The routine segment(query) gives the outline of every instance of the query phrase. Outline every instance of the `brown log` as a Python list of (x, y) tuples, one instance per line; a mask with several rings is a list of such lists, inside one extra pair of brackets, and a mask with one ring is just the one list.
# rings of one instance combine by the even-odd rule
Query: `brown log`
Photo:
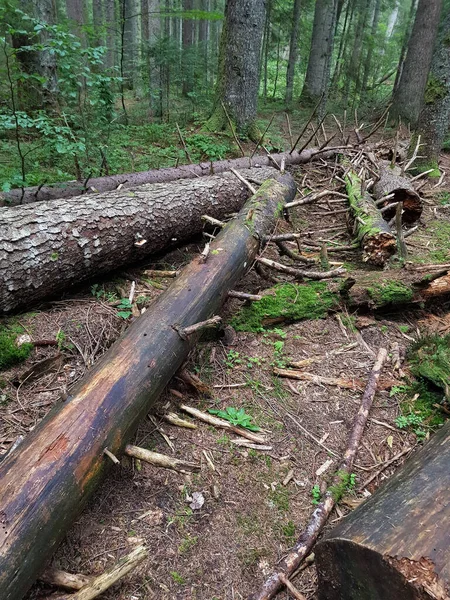
[(447, 600), (450, 596), (450, 468), (450, 422), (447, 422), (420, 451), (415, 454), (369, 499), (343, 520), (315, 549), (316, 561), (319, 577), (319, 600), (360, 600), (364, 597), (373, 600)]
[(383, 217), (389, 222), (395, 215), (395, 208), (398, 202), (402, 202), (403, 206), (402, 223), (411, 224), (418, 221), (422, 213), (423, 207), (422, 201), (419, 195), (414, 189), (410, 179), (400, 175), (400, 169), (397, 167), (392, 168), (387, 164), (381, 166), (379, 175), (380, 179), (373, 185), (373, 194), (376, 201), (380, 201), (387, 196), (391, 197), (383, 203), (380, 202), (380, 207), (386, 207), (390, 204), (394, 204), (391, 209), (386, 208), (383, 212)]
[(361, 247), (364, 261), (377, 266), (383, 266), (388, 259), (396, 252), (396, 240), (388, 225), (369, 194), (362, 189), (362, 182), (354, 171), (350, 171), (346, 176), (346, 186), (351, 210), (354, 220), (354, 229), (355, 235)]
[[(0, 206), (10, 206), (71, 197), (114, 190), (130, 188), (149, 183), (160, 183), (169, 182), (181, 179), (196, 179), (200, 177), (223, 173), (232, 169), (245, 169), (255, 167), (272, 167), (274, 158), (279, 165), (284, 158), (285, 165), (303, 164), (310, 161), (316, 157), (330, 158), (336, 155), (343, 147), (330, 148), (324, 147), (323, 149), (309, 148), (299, 153), (295, 150), (291, 153), (272, 154), (270, 159), (267, 155), (200, 163), (152, 170), (142, 172), (121, 174), (90, 179), (86, 182), (74, 181), (25, 188), (23, 195), (21, 189), (15, 189), (8, 192), (0, 192)], [(262, 181), (261, 177), (257, 177), (257, 181)]]
[[(42, 420), (13, 453), (7, 455), (0, 464), (0, 600), (20, 600), (40, 573), (75, 519), (113, 464), (103, 453), (106, 446), (114, 456), (120, 458), (143, 417), (148, 413), (164, 388), (187, 357), (195, 341), (195, 334), (184, 341), (172, 327), (175, 322), (184, 327), (205, 319), (216, 313), (240, 278), (250, 266), (259, 250), (260, 240), (268, 234), (283, 210), (283, 204), (295, 196), (295, 183), (290, 175), (279, 175), (276, 180), (266, 181), (256, 195), (249, 200), (236, 218), (229, 222), (211, 245), (212, 250), (206, 262), (194, 259), (142, 316), (137, 319), (85, 377), (75, 385), (66, 401), (57, 405), (46, 418)], [(251, 224), (247, 217), (252, 210)]]
[[(222, 218), (227, 214), (239, 210), (250, 194), (245, 186), (230, 172), (219, 175), (164, 184), (146, 185), (125, 191), (107, 192), (93, 196), (71, 198), (63, 203), (56, 200), (26, 206), (1, 209), (0, 240), (0, 314), (33, 303), (59, 291), (168, 247), (176, 240), (181, 241), (201, 231), (203, 227), (201, 216), (205, 213)], [(271, 168), (243, 171), (246, 176), (258, 174), (263, 180), (278, 173)]]

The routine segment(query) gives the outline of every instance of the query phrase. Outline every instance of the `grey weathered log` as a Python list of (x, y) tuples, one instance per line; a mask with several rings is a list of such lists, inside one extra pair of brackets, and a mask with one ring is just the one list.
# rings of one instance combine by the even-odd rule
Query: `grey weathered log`
[[(200, 177), (227, 172), (230, 168), (239, 169), (245, 169), (253, 167), (273, 166), (272, 159), (267, 156), (260, 156), (248, 157), (172, 167), (133, 173), (120, 174), (89, 179), (87, 182), (73, 181), (49, 185), (29, 187), (25, 188), (22, 201), (22, 189), (16, 189), (6, 192), (0, 192), (0, 206), (9, 206), (78, 196), (82, 194), (89, 195), (96, 192), (103, 192), (115, 190), (120, 186), (124, 189), (130, 188), (149, 183), (160, 183), (169, 182), (181, 179), (196, 179)], [(280, 164), (284, 157), (285, 165), (303, 164), (312, 160), (315, 156), (325, 158), (331, 158), (339, 152), (340, 148), (324, 148), (320, 150), (316, 148), (309, 148), (300, 152), (274, 154), (270, 155)], [(257, 176), (258, 181), (263, 180)]]
[(387, 196), (391, 197), (380, 207), (387, 206), (390, 204), (394, 205), (391, 210), (387, 209), (383, 212), (383, 216), (386, 221), (390, 221), (395, 215), (395, 208), (398, 202), (403, 202), (403, 207), (402, 222), (409, 224), (416, 222), (420, 217), (422, 213), (423, 207), (422, 201), (419, 195), (414, 189), (412, 184), (407, 177), (401, 176), (400, 169), (396, 166), (393, 168), (387, 163), (381, 166), (379, 174), (380, 178), (374, 185), (372, 190), (374, 197), (377, 201)]
[(103, 452), (106, 446), (115, 457), (120, 458), (142, 419), (155, 404), (161, 392), (185, 360), (196, 340), (196, 334), (183, 341), (172, 326), (176, 323), (183, 327), (206, 319), (217, 312), (226, 300), (228, 292), (251, 266), (260, 246), (260, 240), (271, 230), (282, 213), (284, 202), (291, 200), (295, 193), (295, 182), (290, 175), (278, 175), (276, 180), (266, 181), (256, 195), (249, 200), (236, 218), (227, 224), (211, 245), (211, 252), (205, 264), (195, 258), (142, 316), (138, 318), (90, 371), (74, 387), (65, 401), (58, 404), (28, 435), (16, 450), (0, 462), (0, 600), (20, 600), (45, 567), (48, 560), (86, 503), (111, 467), (116, 468)]
[(450, 422), (447, 422), (420, 451), (415, 454), (369, 499), (349, 515), (317, 545), (315, 550), (319, 581), (319, 600), (360, 600), (364, 598), (372, 600), (445, 600), (449, 598), (450, 588), (450, 476), (449, 461), (450, 439)]
[[(249, 195), (247, 188), (230, 172), (214, 176), (161, 184), (149, 184), (131, 189), (73, 198), (63, 202), (55, 200), (25, 206), (0, 209), (0, 313), (26, 306), (90, 278), (95, 277), (170, 246), (174, 239), (182, 241), (201, 231), (204, 225), (201, 217), (206, 213), (219, 219), (240, 209)], [(272, 168), (265, 167), (256, 171), (258, 177), (266, 179), (278, 173)], [(246, 176), (255, 177), (255, 170), (241, 171)]]

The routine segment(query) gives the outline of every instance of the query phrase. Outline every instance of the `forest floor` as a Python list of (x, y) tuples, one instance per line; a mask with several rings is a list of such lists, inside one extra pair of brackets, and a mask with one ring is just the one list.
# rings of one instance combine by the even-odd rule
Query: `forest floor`
[[(406, 356), (408, 347), (424, 332), (448, 333), (450, 329), (448, 306), (441, 304), (428, 309), (394, 310), (362, 314), (337, 312), (324, 318), (277, 325), (260, 332), (236, 331), (237, 335), (201, 342), (189, 359), (188, 367), (213, 389), (212, 397), (200, 396), (175, 377), (161, 398), (155, 413), (141, 423), (134, 444), (201, 464), (201, 472), (189, 476), (123, 460), (97, 492), (70, 531), (54, 557), (52, 565), (74, 573), (99, 574), (142, 541), (149, 547), (149, 558), (101, 597), (107, 600), (181, 599), (186, 600), (239, 600), (256, 590), (291, 546), (307, 521), (325, 483), (340, 462), (302, 433), (299, 423), (339, 457), (343, 454), (354, 416), (359, 406), (361, 390), (321, 384), (317, 381), (301, 382), (275, 377), (272, 368), (315, 356), (321, 358), (305, 369), (318, 376), (367, 379), (378, 348), (397, 342), (403, 362), (399, 371), (390, 359), (383, 370), (383, 378), (392, 382), (378, 391), (355, 466), (355, 481), (331, 515), (328, 529), (376, 490), (443, 420), (443, 413), (418, 404)], [(170, 283), (169, 279), (145, 280), (143, 269), (180, 269), (203, 247), (200, 240), (148, 261), (143, 267), (122, 270), (109, 279), (101, 280), (13, 319), (15, 324), (34, 339), (57, 340), (57, 345), (38, 346), (23, 364), (1, 373), (0, 408), (0, 452), (5, 452), (19, 435), (26, 435), (79, 378), (96, 362), (129, 323), (118, 315), (118, 299), (128, 297), (131, 281), (137, 281), (138, 308), (147, 307)], [(418, 232), (408, 239), (409, 262), (450, 262), (450, 176), (437, 189), (432, 179), (420, 190), (426, 201)], [(244, 408), (264, 433), (271, 450), (260, 451), (235, 445), (227, 433), (196, 421), (193, 430), (172, 426), (161, 418), (168, 409), (178, 412), (179, 393), (185, 403), (203, 409)], [(280, 220), (276, 232), (301, 231), (306, 241), (317, 242), (324, 239), (344, 245), (351, 243), (345, 203), (333, 204), (326, 198), (316, 204), (291, 210), (291, 224)], [(330, 167), (318, 161), (292, 170), (300, 189), (327, 186), (332, 173)], [(332, 259), (354, 273), (367, 272), (358, 250), (334, 253)], [(293, 582), (308, 599), (315, 598), (316, 578), (314, 566), (306, 567)], [(255, 294), (274, 284), (250, 270), (237, 289)], [(241, 313), (242, 302), (229, 299), (221, 315), (227, 323)], [(27, 600), (49, 597), (55, 589), (38, 582), (27, 596)], [(416, 424), (399, 429), (399, 415), (417, 414)], [(205, 500), (202, 508), (190, 508), (192, 492), (201, 492)], [(279, 261), (276, 251), (270, 246), (264, 255)], [(450, 174), (450, 159), (442, 156), (443, 169)], [(287, 592), (281, 592), (280, 600), (290, 598)]]

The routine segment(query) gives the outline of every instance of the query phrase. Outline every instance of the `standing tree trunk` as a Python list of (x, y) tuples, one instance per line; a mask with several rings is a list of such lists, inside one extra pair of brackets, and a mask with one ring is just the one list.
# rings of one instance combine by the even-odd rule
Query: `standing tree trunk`
[(104, 6), (102, 0), (92, 0), (92, 4), (93, 26), (94, 34), (93, 32), (94, 44), (97, 46), (101, 46), (105, 45), (105, 41), (104, 28), (105, 23)]
[(391, 118), (399, 118), (413, 125), (417, 123), (424, 95), (433, 53), (433, 49), (437, 32), (442, 5), (442, 0), (419, 0), (416, 16), (410, 39), (402, 73), (392, 99), (393, 104), (390, 112)]
[(372, 60), (374, 48), (376, 47), (377, 41), (377, 34), (380, 14), (381, 8), (381, 0), (375, 0), (375, 4), (372, 21), (370, 34), (367, 40), (368, 47), (367, 50), (366, 58), (364, 62), (363, 75), (361, 88), (363, 94), (366, 92), (368, 80), (372, 65)]
[(223, 110), (222, 103), (224, 104), (240, 135), (255, 140), (259, 140), (260, 135), (256, 125), (260, 56), (265, 13), (264, 0), (227, 0), (225, 8), (225, 16), (220, 45), (218, 81), (216, 87), (216, 105), (212, 115), (206, 124), (206, 128), (213, 131), (219, 131), (228, 128), (228, 122)]
[(105, 64), (107, 68), (111, 69), (117, 66), (118, 61), (117, 58), (117, 31), (120, 27), (120, 18), (118, 14), (116, 14), (116, 5), (115, 0), (104, 0), (106, 36), (106, 44), (107, 48)]
[(159, 0), (147, 0), (147, 9), (148, 13), (146, 18), (147, 26), (147, 40), (149, 56), (148, 62), (149, 78), (150, 111), (153, 117), (161, 118), (163, 110), (162, 103), (162, 66), (158, 51), (161, 46), (161, 29), (160, 4)]
[(407, 50), (409, 42), (411, 36), (412, 28), (414, 22), (414, 18), (417, 10), (418, 0), (412, 0), (409, 15), (401, 49), (396, 76), (394, 84), (393, 93), (396, 91), (403, 69)]
[(288, 63), (286, 75), (286, 87), (285, 102), (287, 106), (292, 102), (295, 73), (295, 69), (298, 55), (298, 42), (300, 22), (301, 6), (301, 0), (294, 0), (294, 3), (292, 17), (292, 24), (290, 40)]
[(345, 13), (344, 21), (340, 38), (339, 45), (334, 71), (330, 88), (332, 90), (338, 85), (342, 66), (344, 62), (343, 57), (345, 49), (348, 44), (349, 34), (353, 19), (355, 4), (355, 0), (348, 0), (348, 1)]
[(450, 102), (450, 12), (446, 12), (440, 30), (433, 57), (432, 64), (425, 92), (424, 105), (419, 118), (417, 129), (411, 143), (410, 151), (413, 152), (417, 141), (417, 137), (420, 133), (422, 146), (419, 152), (422, 158), (418, 158), (416, 163), (423, 171), (432, 168), (437, 169), (440, 151), (449, 128)]
[(140, 16), (140, 8), (137, 0), (120, 0), (124, 3), (123, 10), (123, 75), (125, 82), (125, 88), (138, 90), (140, 83), (140, 73), (139, 68), (140, 64), (140, 43), (141, 39)]
[(321, 106), (319, 112), (323, 114), (325, 109), (329, 85), (329, 79), (334, 38), (336, 13), (337, 7), (337, 0), (316, 0), (311, 45), (306, 76), (300, 100), (301, 103), (315, 104), (322, 98)]
[(355, 25), (355, 33), (353, 46), (351, 55), (346, 76), (346, 81), (344, 89), (344, 101), (346, 106), (349, 102), (349, 98), (352, 82), (354, 86), (352, 92), (353, 103), (355, 102), (359, 89), (360, 66), (363, 41), (364, 37), (364, 31), (367, 20), (369, 4), (370, 0), (363, 0), (359, 6), (359, 11), (358, 18)]
[[(183, 74), (182, 93), (186, 96), (193, 91), (194, 69), (194, 54), (193, 50), (194, 38), (194, 21), (192, 18), (192, 14), (183, 16), (182, 25), (182, 54), (183, 58), (182, 62), (183, 66)], [(193, 0), (183, 0), (183, 12), (191, 12), (194, 7)]]

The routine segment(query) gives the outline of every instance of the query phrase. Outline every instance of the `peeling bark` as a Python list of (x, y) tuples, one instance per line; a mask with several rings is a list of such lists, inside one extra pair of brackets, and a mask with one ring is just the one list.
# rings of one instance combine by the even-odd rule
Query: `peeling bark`
[[(203, 214), (218, 218), (239, 210), (248, 196), (248, 189), (231, 172), (222, 175), (170, 183), (147, 185), (128, 190), (110, 192), (84, 197), (76, 197), (63, 202), (55, 200), (22, 207), (3, 208), (0, 226), (0, 311), (10, 311), (37, 301), (68, 287), (168, 247), (176, 240), (186, 239), (202, 230), (203, 222), (201, 218)], [(266, 168), (242, 171), (246, 178), (256, 177), (263, 180), (278, 173), (273, 169)]]
[(283, 204), (295, 196), (295, 183), (290, 175), (281, 175), (275, 180), (268, 180), (242, 209), (238, 217), (227, 224), (211, 245), (211, 253), (205, 263), (199, 257), (192, 261), (172, 284), (108, 351), (99, 362), (70, 392), (68, 399), (54, 407), (50, 414), (38, 424), (14, 452), (10, 453), (0, 464), (0, 599), (5, 600), (20, 600), (45, 567), (46, 563), (94, 491), (113, 464), (104, 454), (105, 447), (119, 459), (142, 419), (157, 401), (159, 395), (186, 358), (196, 340), (196, 334), (184, 341), (172, 327), (176, 323), (183, 327), (209, 318), (220, 309), (228, 293), (251, 265), (260, 248), (260, 241), (270, 232), (283, 209)]
[(395, 204), (391, 209), (387, 209), (383, 214), (385, 219), (388, 220), (395, 216), (396, 209), (395, 206), (398, 202), (403, 202), (402, 222), (409, 224), (416, 222), (421, 216), (423, 208), (422, 201), (419, 195), (414, 189), (408, 178), (400, 175), (400, 169), (397, 167), (392, 168), (386, 164), (380, 167), (380, 178), (375, 184), (373, 188), (373, 195), (377, 201), (387, 196), (394, 195), (380, 206), (386, 206), (390, 204)]

